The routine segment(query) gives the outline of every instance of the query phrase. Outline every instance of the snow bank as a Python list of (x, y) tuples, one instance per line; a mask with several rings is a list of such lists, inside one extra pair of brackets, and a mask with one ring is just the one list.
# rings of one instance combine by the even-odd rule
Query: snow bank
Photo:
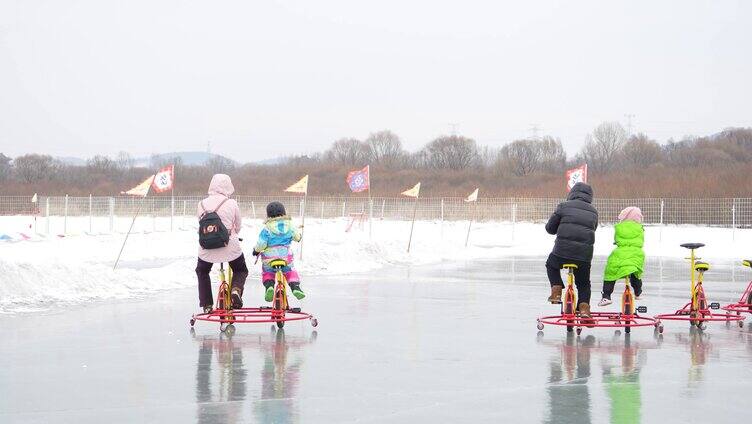
[[(148, 232), (148, 225), (140, 227), (140, 232), (131, 235), (117, 271), (113, 271), (112, 266), (123, 240), (124, 234), (75, 235), (66, 237), (33, 235), (29, 228), (30, 217), (0, 217), (0, 234), (24, 234), (15, 241), (0, 242), (0, 312), (45, 309), (52, 305), (106, 299), (144, 296), (155, 291), (195, 286), (194, 270), (197, 242), (196, 229), (171, 232)], [(520, 223), (516, 224), (495, 222), (473, 224), (469, 248), (464, 247), (468, 222), (416, 221), (411, 253), (405, 252), (411, 223), (402, 221), (374, 221), (371, 238), (367, 223), (346, 233), (347, 220), (306, 220), (303, 258), (296, 261), (303, 278), (310, 275), (343, 274), (375, 270), (383, 267), (433, 263), (456, 260), (485, 259), (508, 256), (546, 256), (553, 245), (553, 237), (545, 233), (542, 224)], [(646, 255), (682, 258), (687, 252), (677, 244), (690, 241), (705, 242), (708, 246), (700, 254), (705, 258), (735, 259), (745, 255), (743, 250), (752, 240), (752, 231), (686, 226), (646, 228)], [(613, 227), (601, 227), (597, 232), (596, 255), (608, 255), (612, 248)], [(261, 226), (261, 220), (247, 220), (242, 233), (244, 248), (249, 253)], [(88, 218), (70, 218), (72, 225), (85, 226), (76, 219), (88, 222)], [(250, 278), (251, 282), (258, 278), (259, 270), (255, 265)]]

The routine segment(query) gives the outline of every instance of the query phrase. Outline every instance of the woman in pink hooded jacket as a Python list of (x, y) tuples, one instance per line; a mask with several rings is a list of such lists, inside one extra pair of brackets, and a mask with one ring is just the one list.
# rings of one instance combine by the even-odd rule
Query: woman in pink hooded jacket
[(248, 270), (238, 236), (241, 229), (242, 220), (239, 206), (235, 200), (228, 198), (234, 193), (234, 188), (229, 176), (224, 174), (215, 174), (212, 178), (208, 191), (209, 196), (198, 203), (197, 214), (200, 220), (205, 213), (216, 212), (231, 235), (226, 246), (214, 249), (206, 249), (199, 247), (196, 271), (198, 279), (198, 288), (200, 305), (206, 313), (212, 311), (213, 299), (211, 288), (210, 272), (214, 263), (228, 262), (233, 272), (232, 281), (232, 308), (242, 308), (242, 295), (245, 282), (248, 275)]

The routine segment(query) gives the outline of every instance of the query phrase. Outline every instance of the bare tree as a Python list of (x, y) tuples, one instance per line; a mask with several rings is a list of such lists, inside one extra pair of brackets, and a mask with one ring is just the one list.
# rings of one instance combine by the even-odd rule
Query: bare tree
[(563, 169), (566, 159), (566, 155), (560, 141), (549, 136), (538, 139), (533, 139), (517, 140), (504, 146), (499, 152), (496, 167), (504, 174), (510, 173), (517, 176), (525, 176), (540, 171), (553, 172)]
[(383, 130), (369, 135), (365, 142), (370, 149), (371, 159), (374, 163), (389, 167), (398, 165), (404, 157), (404, 153), (401, 140), (396, 134), (388, 130)]
[(498, 149), (493, 148), (488, 146), (483, 146), (477, 148), (477, 163), (479, 167), (486, 169), (492, 168), (497, 159), (498, 153)]
[(467, 168), (476, 161), (478, 152), (475, 141), (469, 138), (454, 135), (452, 136), (441, 136), (432, 141), (424, 148), (425, 158), (429, 167), (440, 169), (447, 169), (458, 170)]
[(219, 155), (214, 155), (206, 161), (205, 166), (209, 169), (212, 174), (226, 174), (231, 172), (235, 170), (235, 163), (231, 160), (223, 156)]
[(122, 171), (128, 171), (135, 167), (135, 159), (128, 153), (124, 151), (120, 151), (117, 156), (115, 160), (117, 168)]
[(106, 156), (102, 155), (96, 155), (88, 160), (86, 165), (87, 171), (91, 174), (97, 174), (107, 176), (112, 176), (116, 174), (117, 164), (113, 160)]
[(10, 178), (12, 170), (11, 162), (11, 158), (1, 153), (0, 154), (0, 181), (4, 181)]
[(540, 155), (538, 170), (546, 172), (558, 172), (564, 169), (566, 162), (566, 154), (560, 140), (549, 136), (545, 136), (537, 141), (541, 152)]
[(580, 154), (581, 158), (586, 162), (591, 169), (598, 172), (607, 172), (615, 168), (618, 164), (618, 159), (626, 140), (627, 135), (625, 129), (617, 122), (603, 122), (591, 132), (593, 133), (587, 136), (587, 141)]
[(514, 175), (521, 176), (527, 175), (532, 173), (538, 168), (541, 154), (541, 150), (537, 144), (536, 140), (517, 140), (506, 145), (499, 151), (498, 166), (503, 173), (510, 172)]
[(371, 150), (368, 144), (354, 138), (343, 138), (334, 142), (325, 154), (326, 160), (336, 164), (348, 166), (359, 166), (367, 164), (370, 160), (371, 156)]
[(623, 149), (623, 153), (624, 165), (629, 168), (644, 168), (659, 162), (663, 159), (663, 152), (659, 143), (654, 140), (650, 139), (647, 135), (640, 133), (629, 138)]
[(60, 163), (49, 155), (31, 154), (27, 154), (13, 159), (13, 167), (16, 175), (19, 180), (26, 183), (33, 183), (51, 179), (61, 167)]

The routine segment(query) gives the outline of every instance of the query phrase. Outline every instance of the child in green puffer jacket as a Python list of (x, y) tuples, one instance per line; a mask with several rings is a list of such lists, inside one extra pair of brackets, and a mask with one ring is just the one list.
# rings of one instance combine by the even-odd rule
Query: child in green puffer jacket
[(618, 217), (619, 221), (615, 226), (614, 243), (617, 247), (613, 251), (608, 258), (604, 274), (604, 282), (602, 296), (599, 306), (606, 306), (611, 304), (611, 294), (613, 293), (616, 281), (628, 277), (634, 290), (635, 297), (639, 298), (642, 292), (642, 276), (645, 258), (643, 249), (644, 237), (644, 230), (642, 224), (642, 212), (638, 207), (630, 206), (621, 211)]

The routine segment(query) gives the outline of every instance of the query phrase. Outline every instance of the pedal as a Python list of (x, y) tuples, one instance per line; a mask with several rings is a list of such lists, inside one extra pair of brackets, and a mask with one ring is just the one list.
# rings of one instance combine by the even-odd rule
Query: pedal
[(716, 302), (712, 302), (711, 304), (710, 302), (710, 309), (716, 310), (720, 309), (720, 303)]
[(644, 314), (648, 312), (648, 310), (646, 306), (638, 306), (636, 309), (638, 313), (640, 313)]

